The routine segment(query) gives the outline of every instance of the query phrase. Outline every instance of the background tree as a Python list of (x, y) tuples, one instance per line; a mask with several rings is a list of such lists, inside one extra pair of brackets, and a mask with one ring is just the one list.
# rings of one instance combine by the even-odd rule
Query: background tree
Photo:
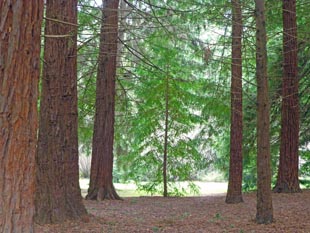
[(0, 139), (0, 232), (33, 232), (34, 199), (35, 183), (35, 151), (37, 139), (37, 111), (38, 83), (40, 71), (40, 63), (39, 59), (40, 53), (40, 41), (41, 27), (43, 12), (43, 1), (37, 0), (35, 1), (1, 1), (0, 6), (0, 97), (0, 129), (1, 127)]
[(265, 23), (265, 0), (255, 0), (256, 35), (256, 67), (257, 89), (257, 205), (256, 222), (266, 224), (273, 222), (273, 212), (271, 190), (271, 178), (270, 155), (270, 137), (269, 132), (270, 128), (269, 115), (270, 108), (269, 103), (267, 69), (267, 49), (266, 47), (267, 41)]
[[(158, 1), (131, 5), (132, 15), (129, 19), (127, 27), (126, 53), (129, 59), (120, 69), (120, 73), (129, 76), (129, 78), (120, 77), (120, 82), (124, 88), (131, 111), (127, 119), (127, 125), (120, 130), (129, 129), (126, 133), (133, 137), (129, 139), (123, 134), (129, 145), (126, 155), (118, 157), (119, 164), (127, 164), (128, 170), (123, 173), (126, 178), (135, 180), (139, 188), (153, 194), (181, 195), (184, 190), (177, 186), (177, 181), (190, 180), (195, 178), (195, 167), (205, 168), (208, 163), (208, 155), (201, 150), (206, 139), (201, 136), (199, 127), (203, 125), (201, 106), (205, 105), (205, 100), (203, 72), (205, 65), (203, 58), (205, 43), (199, 40), (199, 32), (189, 26), (190, 19), (186, 17), (185, 12), (189, 5), (181, 5), (178, 9), (178, 3), (168, 4)], [(193, 191), (198, 190), (191, 186)], [(132, 16), (134, 22), (130, 21)], [(198, 72), (193, 72), (194, 68)]]
[(300, 192), (298, 168), (299, 164), (299, 158), (298, 154), (299, 146), (299, 108), (298, 85), (299, 81), (298, 72), (298, 52), (297, 39), (296, 6), (296, 0), (283, 0), (283, 68), (282, 91), (282, 110), (281, 133), (280, 154), (280, 158), (277, 181), (274, 191), (277, 192)]
[[(78, 39), (79, 46), (78, 47), (78, 99), (79, 135), (79, 145), (80, 155), (85, 155), (90, 157), (92, 148), (93, 127), (95, 111), (96, 89), (96, 80), (98, 65), (99, 41), (100, 34), (101, 16), (102, 13), (101, 8), (91, 6), (88, 0), (80, 0), (79, 5), (78, 20), (79, 24)], [(88, 164), (89, 171), (86, 172), (90, 175), (90, 164)]]
[(113, 185), (113, 153), (115, 110), (115, 89), (116, 67), (117, 44), (118, 32), (118, 10), (119, 0), (103, 0), (102, 16), (100, 38), (100, 42), (96, 91), (96, 112), (94, 124), (92, 155), (90, 183), (86, 199), (95, 199), (99, 200), (108, 199), (120, 199)]
[(242, 119), (243, 115), (242, 110), (242, 29), (242, 16), (241, 5), (239, 0), (232, 0), (232, 54), (231, 77), (231, 121), (230, 144), (230, 155), (229, 178), (228, 189), (226, 199), (226, 203), (238, 203), (243, 201), (242, 196)]
[[(119, 25), (121, 33), (119, 37), (120, 49), (116, 83), (114, 159), (114, 181), (135, 180), (141, 189), (162, 191), (162, 183), (163, 127), (164, 92), (163, 77), (166, 77), (166, 66), (169, 61), (169, 76), (170, 100), (175, 92), (180, 93), (178, 101), (170, 101), (170, 114), (168, 140), (179, 138), (186, 129), (199, 129), (190, 140), (178, 145), (178, 152), (174, 153), (177, 144), (168, 142), (168, 159), (173, 157), (173, 162), (168, 162), (168, 192), (174, 191), (171, 186), (171, 180), (200, 179), (208, 178), (208, 173), (213, 170), (219, 171), (224, 174), (224, 180), (228, 179), (230, 146), (230, 122), (227, 118), (230, 112), (231, 62), (231, 3), (223, 1), (160, 1), (156, 0), (144, 1), (131, 0), (122, 2), (126, 5), (120, 15)], [(94, 1), (84, 0), (80, 2), (79, 53), (79, 113), (81, 151), (86, 154), (91, 154), (91, 143), (93, 126), (97, 62), (100, 28), (100, 10)], [(255, 19), (253, 15), (254, 1), (242, 1), (243, 17), (242, 59), (243, 101), (243, 143), (248, 146), (242, 148), (243, 160), (243, 177), (242, 186), (243, 190), (256, 190), (256, 158), (257, 154), (256, 139), (256, 112), (255, 51)], [(281, 1), (268, 1), (266, 3), (266, 29), (268, 36), (268, 67), (270, 107), (270, 148), (273, 186), (275, 184), (279, 155), (281, 116), (281, 87), (283, 55), (282, 50), (282, 35), (283, 29)], [(309, 58), (309, 15), (305, 9), (310, 4), (305, 0), (297, 1), (298, 21), (298, 30), (300, 93), (300, 138), (301, 174), (303, 185), (309, 185), (309, 150), (308, 144), (310, 140), (309, 119)], [(188, 155), (192, 155), (192, 151), (197, 152), (190, 162), (196, 166), (188, 170), (187, 159), (174, 159), (174, 154), (184, 158)], [(207, 62), (202, 63), (203, 51), (209, 47), (211, 55)], [(188, 113), (195, 113), (195, 123), (192, 119)], [(141, 180), (150, 181), (147, 185), (141, 185)], [(164, 55), (169, 49), (168, 56)]]
[(52, 0), (47, 0), (46, 5), (46, 15), (43, 70), (42, 89), (40, 107), (40, 117), (37, 156), (37, 185), (35, 201), (36, 209), (35, 220), (40, 223), (53, 223), (66, 221), (68, 219), (76, 219), (86, 215), (86, 210), (83, 204), (79, 186), (77, 120), (77, 68), (76, 64), (77, 47), (76, 43), (77, 29), (77, 0), (62, 1)]

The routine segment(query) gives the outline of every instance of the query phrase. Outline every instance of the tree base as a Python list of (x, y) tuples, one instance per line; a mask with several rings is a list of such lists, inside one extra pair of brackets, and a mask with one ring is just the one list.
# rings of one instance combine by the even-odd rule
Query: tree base
[(271, 224), (273, 221), (273, 215), (271, 214), (267, 214), (265, 213), (260, 215), (258, 214), (257, 213), (256, 218), (255, 220), (257, 224)]
[(47, 212), (43, 210), (37, 210), (37, 212), (34, 217), (34, 221), (38, 224), (40, 225), (47, 224), (60, 224), (68, 220), (82, 220), (83, 222), (87, 222), (87, 218), (89, 223), (89, 216), (86, 210), (83, 205), (81, 208), (73, 208), (69, 209), (68, 207), (61, 206), (63, 207), (58, 208), (58, 212), (54, 211), (49, 211)]
[(234, 204), (243, 203), (243, 200), (242, 195), (227, 195), (226, 198), (225, 202), (228, 204)]
[(290, 185), (285, 182), (281, 182), (281, 183), (276, 185), (273, 190), (274, 193), (298, 193), (302, 192), (302, 191), (297, 183), (297, 186), (296, 184)]
[(88, 193), (85, 199), (88, 200), (93, 200), (102, 201), (106, 199), (109, 200), (123, 200), (116, 192), (116, 191), (113, 185), (112, 186), (106, 187), (94, 188), (90, 190), (89, 188)]

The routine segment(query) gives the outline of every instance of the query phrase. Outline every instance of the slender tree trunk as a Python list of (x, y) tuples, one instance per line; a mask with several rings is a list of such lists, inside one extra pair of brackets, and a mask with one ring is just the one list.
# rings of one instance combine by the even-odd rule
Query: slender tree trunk
[(267, 45), (265, 22), (265, 0), (255, 0), (256, 36), (256, 68), (257, 90), (257, 205), (256, 222), (266, 224), (273, 222), (273, 214), (271, 184), (270, 148), (270, 126), (269, 117), (270, 111), (268, 91), (267, 62), (267, 52), (266, 43)]
[(76, 62), (77, 48), (76, 42), (77, 30), (77, 0), (68, 0), (64, 1), (52, 0), (47, 0), (46, 5), (46, 17), (44, 55), (44, 59), (40, 113), (39, 135), (37, 153), (37, 187), (35, 200), (36, 208), (35, 221), (41, 224), (63, 222), (69, 219), (78, 219), (87, 214), (83, 204), (79, 184), (78, 153), (77, 122), (77, 66)]
[(230, 144), (230, 160), (229, 181), (227, 194), (226, 199), (226, 203), (238, 203), (243, 202), (242, 195), (242, 124), (243, 126), (242, 119), (243, 116), (242, 111), (242, 18), (241, 5), (239, 0), (232, 0), (232, 63), (231, 67), (232, 71), (231, 84), (231, 121)]
[(166, 84), (165, 91), (166, 89), (165, 98), (165, 124), (164, 141), (164, 145), (163, 164), (163, 179), (164, 189), (163, 196), (166, 197), (168, 196), (167, 183), (167, 162), (168, 144), (168, 132), (169, 114), (169, 78), (168, 73), (165, 82), (166, 80)]
[(39, 0), (28, 1), (24, 0), (16, 1), (8, 0), (0, 2), (0, 130), (0, 232), (6, 233), (17, 232), (15, 233), (24, 232), (30, 233), (34, 232), (33, 219), (34, 212), (35, 172), (35, 151), (37, 140), (37, 111), (38, 83), (40, 71), (40, 39), (43, 10), (43, 1)]
[(283, 55), (284, 59), (283, 64), (282, 98), (282, 110), (281, 133), (280, 158), (277, 181), (274, 191), (279, 192), (292, 193), (301, 191), (299, 186), (298, 171), (298, 165), (299, 127), (299, 110), (298, 87), (298, 75), (297, 40), (296, 6), (296, 0), (283, 0)]
[(104, 0), (103, 2), (101, 31), (100, 35), (99, 62), (96, 90), (96, 112), (94, 126), (92, 157), (91, 168), (90, 185), (86, 199), (94, 200), (115, 199), (121, 199), (118, 195), (113, 185), (113, 154), (114, 132), (115, 110), (115, 89), (117, 44), (118, 32), (118, 10), (119, 0)]

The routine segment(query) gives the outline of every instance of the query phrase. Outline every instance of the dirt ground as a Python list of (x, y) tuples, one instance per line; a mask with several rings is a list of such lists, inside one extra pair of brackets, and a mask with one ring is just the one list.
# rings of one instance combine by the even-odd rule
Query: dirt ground
[(225, 204), (225, 194), (213, 195), (198, 197), (180, 197), (176, 198), (150, 197), (136, 197), (126, 198), (122, 201), (105, 201), (101, 202), (93, 201), (85, 201), (86, 207), (91, 216), (87, 217), (80, 221), (68, 222), (57, 225), (46, 225), (42, 226), (36, 225), (36, 233), (50, 232), (57, 233), (84, 233), (88, 232), (99, 233), (114, 232), (118, 233), (137, 232), (167, 232), (172, 233), (176, 232), (195, 233), (205, 232), (207, 233), (234, 232), (238, 233), (247, 232), (255, 233), (260, 232), (274, 232), (297, 233), (301, 232), (310, 233), (310, 190), (306, 190), (301, 193), (295, 194), (273, 194), (274, 218), (274, 223), (267, 225), (257, 225), (254, 221), (256, 210), (256, 193), (244, 194), (244, 203), (240, 204)]

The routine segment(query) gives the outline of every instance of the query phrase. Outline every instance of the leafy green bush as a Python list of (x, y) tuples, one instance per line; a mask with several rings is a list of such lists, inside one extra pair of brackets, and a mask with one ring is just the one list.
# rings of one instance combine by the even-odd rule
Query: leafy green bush
[(308, 150), (303, 150), (299, 152), (300, 154), (301, 161), (300, 174), (301, 178), (300, 179), (300, 183), (304, 186), (308, 188), (310, 188), (310, 151)]

